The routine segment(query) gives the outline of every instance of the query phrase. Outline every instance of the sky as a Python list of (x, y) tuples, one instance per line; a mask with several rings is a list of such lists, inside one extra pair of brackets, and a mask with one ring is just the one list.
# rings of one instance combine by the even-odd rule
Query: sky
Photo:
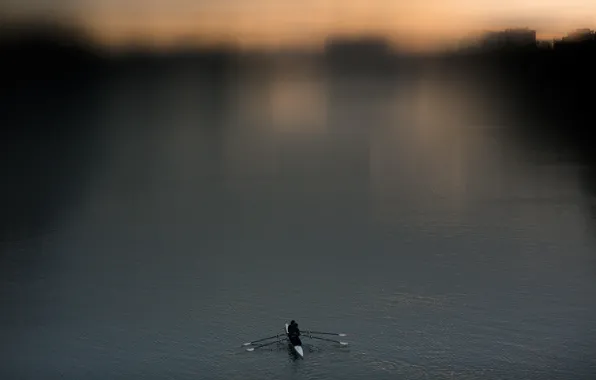
[(121, 44), (135, 41), (169, 46), (180, 41), (214, 42), (233, 41), (242, 46), (257, 46), (314, 45), (321, 44), (327, 36), (338, 34), (383, 34), (400, 41), (406, 47), (426, 49), (458, 39), (467, 34), (483, 30), (510, 27), (529, 27), (537, 30), (539, 37), (548, 39), (565, 35), (570, 30), (586, 27), (596, 28), (596, 0), (344, 0), (95, 0), (1, 0), (0, 11), (14, 18), (31, 15), (50, 15), (62, 19), (73, 20), (85, 26), (96, 38), (107, 44)]

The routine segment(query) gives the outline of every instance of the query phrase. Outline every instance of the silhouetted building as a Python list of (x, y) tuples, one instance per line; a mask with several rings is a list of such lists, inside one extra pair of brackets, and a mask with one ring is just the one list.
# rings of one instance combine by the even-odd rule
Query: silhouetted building
[(484, 49), (488, 49), (517, 48), (533, 47), (537, 46), (536, 31), (526, 28), (520, 28), (516, 29), (507, 29), (503, 31), (491, 32), (486, 33), (481, 40), (481, 45)]
[(391, 50), (391, 45), (387, 39), (380, 37), (364, 37), (355, 39), (345, 38), (332, 38), (327, 40), (325, 46), (325, 55), (329, 63), (335, 68), (339, 68), (373, 70), (381, 70), (390, 68)]
[(544, 41), (538, 41), (537, 44), (538, 47), (543, 50), (552, 50), (554, 46), (554, 45), (553, 41), (548, 41), (542, 40)]
[(370, 57), (375, 56), (383, 56), (389, 53), (390, 49), (390, 45), (386, 39), (378, 37), (363, 37), (365, 38), (354, 39), (340, 38), (327, 40), (325, 47), (326, 54), (333, 56), (343, 56), (347, 57), (366, 56)]
[(555, 41), (554, 45), (556, 50), (563, 51), (580, 51), (585, 49), (585, 48), (589, 49), (592, 47), (596, 47), (596, 34), (593, 30), (587, 29), (578, 29), (572, 32), (568, 33), (568, 35), (559, 40)]
[(582, 42), (592, 40), (595, 38), (595, 33), (591, 30), (587, 28), (583, 28), (585, 29), (578, 29), (572, 32), (568, 33), (567, 37), (563, 38), (564, 41), (575, 42)]

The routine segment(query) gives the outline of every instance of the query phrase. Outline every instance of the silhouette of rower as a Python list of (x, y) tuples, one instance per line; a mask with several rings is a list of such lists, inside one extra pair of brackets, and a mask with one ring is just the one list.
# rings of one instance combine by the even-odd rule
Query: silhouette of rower
[(297, 337), (301, 335), (299, 330), (298, 325), (295, 321), (296, 320), (292, 320), (289, 325), (288, 328), (288, 335)]

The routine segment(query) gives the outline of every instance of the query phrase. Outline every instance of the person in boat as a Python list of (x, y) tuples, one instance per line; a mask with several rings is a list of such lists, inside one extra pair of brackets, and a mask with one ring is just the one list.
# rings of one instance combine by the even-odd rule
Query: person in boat
[(292, 320), (289, 325), (288, 328), (288, 334), (291, 336), (296, 336), (296, 337), (300, 336), (300, 331), (298, 327), (298, 324), (293, 320)]

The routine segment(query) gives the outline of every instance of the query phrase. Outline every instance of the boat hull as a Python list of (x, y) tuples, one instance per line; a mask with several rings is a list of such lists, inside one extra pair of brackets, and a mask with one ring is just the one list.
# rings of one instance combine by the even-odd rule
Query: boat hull
[(288, 330), (289, 325), (286, 322), (285, 327), (286, 334), (288, 338), (288, 339), (294, 350), (300, 357), (303, 357), (304, 355), (301, 341), (300, 341), (299, 337), (290, 337)]

